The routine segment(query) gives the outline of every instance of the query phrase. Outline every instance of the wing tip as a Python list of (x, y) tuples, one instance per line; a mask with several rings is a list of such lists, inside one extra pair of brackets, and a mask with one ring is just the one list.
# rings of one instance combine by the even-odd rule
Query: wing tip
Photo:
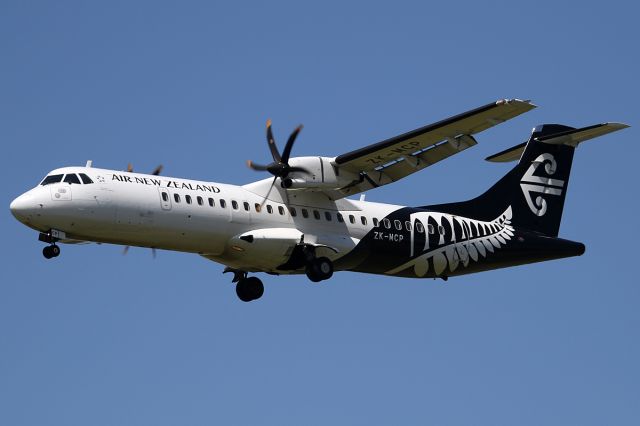
[(530, 99), (523, 100), (518, 98), (502, 98), (504, 99), (500, 99), (495, 102), (496, 105), (501, 105), (516, 104), (518, 105), (527, 107), (527, 109), (532, 109), (537, 107), (537, 105), (533, 103), (532, 103)]

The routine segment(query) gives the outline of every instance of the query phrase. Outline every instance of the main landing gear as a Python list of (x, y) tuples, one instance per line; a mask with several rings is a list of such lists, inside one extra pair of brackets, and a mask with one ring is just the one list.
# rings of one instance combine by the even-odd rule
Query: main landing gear
[(44, 247), (43, 252), (42, 250), (43, 256), (47, 259), (49, 259), (60, 256), (60, 247), (55, 244), (52, 244), (52, 245)]
[(225, 268), (224, 273), (230, 272), (234, 273), (233, 283), (236, 283), (236, 293), (239, 299), (244, 302), (248, 302), (259, 299), (264, 293), (264, 286), (261, 280), (256, 277), (248, 277), (247, 272), (233, 269), (231, 268)]
[(313, 282), (318, 282), (329, 279), (333, 274), (333, 264), (327, 257), (321, 257), (317, 258), (313, 257), (308, 260), (305, 268), (305, 272), (308, 278)]

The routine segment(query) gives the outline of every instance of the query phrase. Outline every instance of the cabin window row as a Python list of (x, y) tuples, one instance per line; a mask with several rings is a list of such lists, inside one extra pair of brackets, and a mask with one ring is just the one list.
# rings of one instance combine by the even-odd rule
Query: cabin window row
[[(405, 229), (411, 232), (413, 227), (410, 221), (403, 222), (399, 220), (390, 221), (387, 217), (381, 221), (376, 218), (372, 218), (372, 223), (374, 227), (383, 227), (387, 229), (394, 229), (398, 231)], [(351, 214), (345, 216), (341, 213), (335, 213), (335, 220), (339, 223), (345, 223), (356, 224), (358, 221), (355, 215)], [(312, 214), (314, 219), (321, 220), (322, 216), (319, 210), (313, 209), (311, 215), (309, 209), (304, 208), (300, 208), (300, 213), (303, 218), (309, 218)], [(326, 221), (333, 221), (334, 217), (331, 211), (324, 211), (324, 217)], [(419, 221), (415, 225), (416, 232), (421, 233), (426, 232), (424, 227)], [(202, 196), (195, 196), (196, 203), (201, 206), (205, 205), (205, 200)], [(298, 210), (294, 207), (289, 207), (289, 212), (293, 218), (298, 216)], [(182, 200), (181, 194), (173, 193), (174, 203), (180, 203)], [(187, 204), (193, 204), (194, 197), (185, 194), (184, 199)], [(235, 210), (240, 210), (240, 205), (237, 201), (231, 200), (231, 207)], [(363, 216), (359, 216), (359, 222), (365, 227), (368, 222), (367, 217)], [(225, 199), (219, 199), (218, 201), (220, 208), (227, 208), (227, 203)], [(435, 234), (435, 229), (433, 225), (428, 224), (426, 231), (430, 234)], [(267, 204), (266, 207), (267, 214), (274, 214), (274, 209), (272, 205)], [(215, 207), (216, 203), (214, 199), (210, 197), (206, 201), (210, 207)], [(277, 209), (279, 215), (284, 216), (286, 211), (284, 207), (280, 205)], [(167, 192), (162, 192), (162, 198), (164, 202), (169, 202), (169, 196)], [(246, 211), (250, 211), (250, 206), (248, 202), (242, 202), (242, 208)], [(256, 212), (262, 212), (262, 207), (260, 203), (255, 203), (254, 207)], [(444, 228), (438, 225), (438, 234), (444, 234)]]
[[(209, 197), (205, 199), (201, 196), (197, 196), (193, 197), (190, 195), (184, 195), (184, 201), (188, 204), (194, 204), (194, 200), (196, 205), (203, 206), (206, 204), (210, 207), (216, 207), (216, 202), (214, 198)], [(181, 194), (173, 193), (173, 201), (176, 203), (181, 203), (183, 198)], [(218, 202), (219, 207), (223, 208), (227, 208), (227, 201), (224, 199), (219, 199)], [(240, 210), (240, 205), (237, 201), (233, 200), (231, 202), (231, 207), (235, 210)], [(169, 196), (167, 192), (162, 192), (162, 199), (165, 203), (169, 201)], [(246, 211), (250, 211), (250, 206), (248, 202), (242, 202), (242, 208)]]

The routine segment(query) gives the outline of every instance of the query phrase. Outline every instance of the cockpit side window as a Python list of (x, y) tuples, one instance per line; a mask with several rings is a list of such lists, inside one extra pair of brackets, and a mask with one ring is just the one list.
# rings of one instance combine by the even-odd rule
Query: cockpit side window
[(80, 173), (79, 175), (81, 179), (84, 184), (92, 184), (93, 182), (90, 177), (89, 177), (85, 174), (84, 173)]
[(60, 182), (61, 182), (63, 177), (62, 173), (57, 175), (52, 175), (46, 176), (42, 182), (41, 183), (42, 186)]
[(71, 184), (81, 184), (81, 183), (77, 175), (73, 173), (69, 173), (71, 174), (66, 174), (65, 179), (64, 177), (64, 182)]

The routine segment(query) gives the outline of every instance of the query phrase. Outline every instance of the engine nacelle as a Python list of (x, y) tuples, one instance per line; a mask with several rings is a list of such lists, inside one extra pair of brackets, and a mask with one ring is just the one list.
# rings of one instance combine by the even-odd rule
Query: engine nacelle
[(330, 188), (340, 188), (354, 181), (359, 177), (352, 173), (342, 172), (338, 175), (335, 168), (332, 164), (333, 158), (323, 157), (297, 157), (289, 159), (289, 164), (293, 167), (299, 167), (303, 168), (308, 172), (292, 172), (281, 183), (282, 187), (289, 189), (303, 188), (312, 190), (316, 187), (318, 190)]

